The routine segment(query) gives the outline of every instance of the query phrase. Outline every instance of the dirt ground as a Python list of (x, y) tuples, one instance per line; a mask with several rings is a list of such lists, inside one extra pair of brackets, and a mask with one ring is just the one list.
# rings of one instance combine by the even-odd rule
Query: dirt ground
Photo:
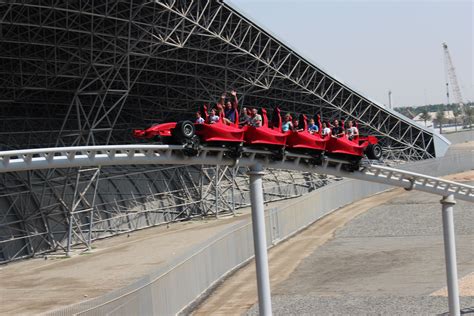
[[(459, 292), (460, 296), (474, 296), (474, 272), (464, 277), (459, 280)], [(431, 295), (434, 296), (443, 296), (447, 298), (448, 294), (446, 286), (445, 288), (439, 290), (432, 293)]]
[[(462, 173), (451, 175), (442, 178), (449, 180), (457, 182), (464, 182), (473, 181), (474, 177), (474, 170), (470, 170), (472, 171), (469, 171)], [(474, 169), (474, 166), (473, 167)]]

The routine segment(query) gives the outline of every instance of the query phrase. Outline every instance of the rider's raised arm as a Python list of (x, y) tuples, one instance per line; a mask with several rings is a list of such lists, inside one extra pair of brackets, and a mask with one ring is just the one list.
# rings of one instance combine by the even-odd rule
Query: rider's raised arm
[(232, 89), (231, 94), (233, 97), (232, 105), (234, 109), (238, 109), (238, 102), (237, 93), (234, 89), (233, 91)]
[(218, 102), (217, 101), (217, 106), (221, 105), (220, 106), (220, 108), (222, 108), (223, 109), (225, 105), (225, 103), (226, 93), (224, 92), (221, 96)]

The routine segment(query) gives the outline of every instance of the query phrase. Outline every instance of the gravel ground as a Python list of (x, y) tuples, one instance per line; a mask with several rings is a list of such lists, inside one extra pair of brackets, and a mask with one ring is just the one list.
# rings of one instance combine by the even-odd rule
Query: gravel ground
[[(417, 192), (416, 194), (404, 195), (378, 207), (372, 209), (361, 215), (337, 233), (335, 237), (398, 236), (442, 236), (442, 223), (440, 198), (431, 194)], [(454, 215), (456, 235), (474, 234), (474, 213), (472, 210), (472, 203), (462, 201), (458, 201), (454, 208)]]
[[(438, 297), (398, 296), (349, 296), (329, 297), (309, 295), (298, 295), (290, 296), (280, 295), (272, 298), (273, 310), (273, 315), (448, 315), (448, 310), (446, 298)], [(474, 297), (461, 297), (461, 306), (471, 306), (462, 310), (463, 315), (474, 315)], [(258, 315), (258, 306), (254, 306), (248, 311), (247, 315)]]

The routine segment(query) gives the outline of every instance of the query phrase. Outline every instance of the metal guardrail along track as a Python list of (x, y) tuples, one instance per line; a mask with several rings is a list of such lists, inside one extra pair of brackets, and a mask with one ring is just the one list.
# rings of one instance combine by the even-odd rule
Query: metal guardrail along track
[(474, 187), (472, 186), (416, 173), (378, 165), (365, 165), (358, 171), (349, 172), (343, 169), (344, 162), (330, 159), (323, 160), (322, 165), (314, 165), (312, 156), (289, 153), (277, 159), (274, 152), (261, 150), (244, 149), (242, 157), (238, 159), (231, 158), (226, 154), (230, 151), (226, 148), (210, 147), (202, 147), (195, 156), (189, 156), (184, 153), (186, 147), (178, 145), (109, 145), (107, 146), (90, 146), (31, 149), (0, 152), (0, 173), (42, 169), (94, 166), (151, 164), (170, 165), (215, 165), (248, 167), (259, 164), (263, 167), (267, 168), (293, 170), (326, 174), (385, 184), (404, 188), (408, 190), (414, 189), (443, 196), (451, 194), (457, 199), (474, 202)]

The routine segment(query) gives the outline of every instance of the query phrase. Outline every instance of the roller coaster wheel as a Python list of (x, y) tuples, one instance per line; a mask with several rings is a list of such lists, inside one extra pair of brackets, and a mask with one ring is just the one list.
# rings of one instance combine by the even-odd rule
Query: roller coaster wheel
[(278, 160), (282, 160), (284, 159), (286, 155), (286, 151), (284, 147), (278, 149), (274, 151), (273, 152), (272, 159), (276, 161)]
[(314, 157), (309, 160), (309, 162), (310, 164), (315, 165), (322, 165), (322, 163), (324, 159), (324, 155), (322, 153), (321, 155), (317, 155), (313, 156)]
[(195, 135), (194, 134), (191, 138), (191, 145), (193, 149), (197, 151), (198, 150), (200, 149), (200, 140), (199, 136)]
[(345, 165), (345, 169), (350, 172), (358, 171), (360, 168), (359, 164), (357, 163), (352, 163), (354, 164)]
[(378, 144), (371, 144), (367, 146), (366, 150), (366, 154), (369, 159), (371, 159), (380, 160), (382, 157), (382, 149), (380, 145)]
[(242, 143), (238, 143), (240, 144), (234, 145), (231, 148), (231, 149), (228, 154), (230, 158), (237, 159), (241, 158), (242, 156), (243, 151), (243, 147)]
[(189, 139), (184, 140), (184, 145), (183, 154), (187, 156), (195, 156), (199, 153), (200, 145), (200, 139), (196, 134)]

